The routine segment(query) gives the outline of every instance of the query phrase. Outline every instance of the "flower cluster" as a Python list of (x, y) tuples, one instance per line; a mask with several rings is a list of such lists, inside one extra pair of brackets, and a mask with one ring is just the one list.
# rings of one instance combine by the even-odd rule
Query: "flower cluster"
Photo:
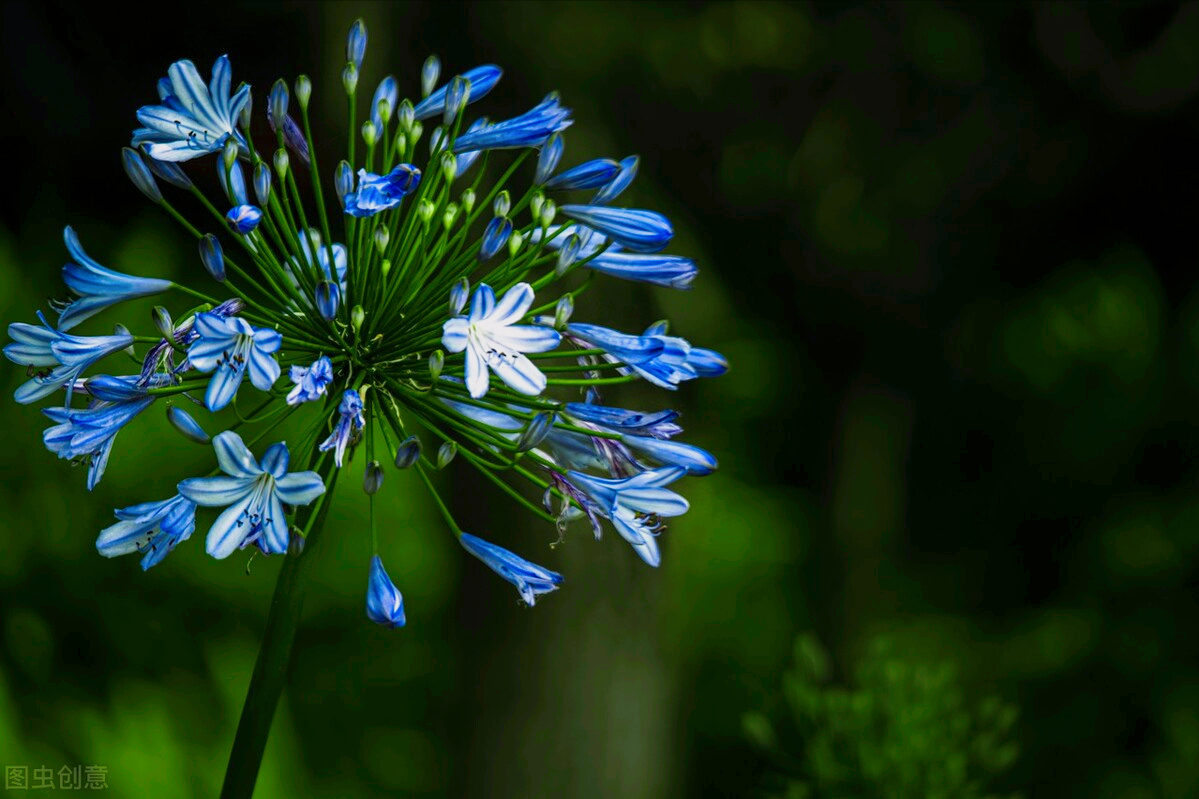
[[(711, 474), (717, 463), (709, 453), (678, 441), (677, 412), (628, 410), (607, 403), (609, 388), (640, 379), (666, 390), (728, 369), (722, 356), (671, 334), (661, 322), (636, 335), (573, 319), (598, 274), (677, 290), (688, 288), (697, 274), (693, 260), (663, 253), (674, 233), (667, 218), (656, 212), (613, 205), (636, 176), (639, 158), (595, 159), (560, 169), (571, 112), (554, 92), (521, 116), (501, 121), (467, 117), (503, 75), (493, 64), (470, 69), (439, 85), (440, 63), (432, 56), (421, 71), (419, 101), (401, 100), (397, 78), (383, 78), (350, 136), (347, 157), (328, 172), (318, 165), (308, 113), (313, 84), (306, 76), (273, 84), (265, 106), (270, 142), (256, 141), (251, 88), (233, 88), (231, 60), (222, 55), (207, 82), (187, 59), (172, 64), (157, 85), (158, 102), (143, 107), (122, 163), (133, 185), (196, 237), (205, 281), (186, 283), (132, 275), (103, 266), (86, 253), (73, 229), (64, 232), (71, 259), (62, 272), (73, 299), (55, 305), (57, 324), (12, 324), (5, 356), (30, 370), (15, 399), (25, 404), (56, 397), (44, 437), (48, 450), (87, 466), (89, 491), (101, 480), (118, 433), (160, 401), (179, 434), (211, 449), (216, 468), (207, 476), (184, 477), (173, 495), (116, 510), (117, 522), (100, 533), (96, 547), (105, 557), (138, 552), (147, 570), (194, 533), (199, 508), (217, 509), (206, 533), (206, 552), (219, 559), (250, 546), (267, 555), (299, 551), (332, 498), (336, 475), (364, 448), (363, 487), (374, 503), (388, 460), (426, 485), (463, 548), (517, 588), (527, 605), (562, 583), (562, 576), (462, 530), (435, 489), (431, 474), (457, 460), (479, 472), (562, 534), (570, 520), (587, 518), (597, 538), (607, 522), (650, 566), (658, 566), (661, 520), (684, 513), (689, 505), (674, 489), (682, 477)], [(180, 308), (155, 307), (152, 329), (136, 336), (120, 325), (106, 336), (66, 332), (126, 300), (163, 295), (180, 298)], [(372, 505), (367, 616), (385, 627), (405, 624), (403, 599), (380, 559)], [(351, 28), (342, 80), (354, 127), (367, 33), (360, 21)], [(293, 452), (283, 441), (254, 453), (259, 441), (292, 415), (308, 423)], [(100, 363), (145, 344), (136, 374), (106, 374)], [(183, 195), (207, 216), (188, 223), (174, 195)], [(215, 169), (221, 194), (203, 191), (197, 172)], [(532, 184), (517, 191), (509, 188), (522, 165), (531, 166)], [(306, 197), (296, 173), (307, 171), (313, 192)]]

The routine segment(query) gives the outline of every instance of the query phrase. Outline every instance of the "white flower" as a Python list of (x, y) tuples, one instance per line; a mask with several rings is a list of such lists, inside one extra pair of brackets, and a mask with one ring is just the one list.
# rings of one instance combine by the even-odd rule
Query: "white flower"
[(492, 289), (487, 284), (479, 284), (472, 297), (469, 315), (451, 318), (444, 324), (442, 344), (451, 353), (465, 352), (465, 382), (471, 396), (476, 399), (486, 396), (489, 384), (488, 367), (515, 392), (531, 396), (539, 395), (547, 386), (547, 377), (522, 353), (551, 351), (559, 345), (560, 335), (552, 329), (536, 325), (521, 325), (513, 324), (525, 316), (534, 301), (534, 290), (528, 283), (519, 283), (508, 290), (498, 304)]

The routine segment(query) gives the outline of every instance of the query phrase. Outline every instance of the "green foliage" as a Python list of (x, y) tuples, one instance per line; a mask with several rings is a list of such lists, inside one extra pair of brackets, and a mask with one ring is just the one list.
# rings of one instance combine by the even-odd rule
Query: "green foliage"
[(765, 713), (748, 713), (742, 721), (746, 735), (773, 760), (781, 772), (772, 779), (771, 792), (787, 799), (830, 799), (880, 797), (891, 799), (992, 799), (999, 795), (987, 792), (997, 777), (1014, 763), (1018, 750), (1010, 735), (1018, 714), (1016, 708), (993, 697), (974, 705), (967, 702), (954, 662), (925, 663), (896, 651), (889, 638), (876, 638), (855, 671), (855, 689), (831, 684), (831, 660), (814, 636), (805, 633), (795, 640), (794, 668), (783, 676), (783, 694), (790, 712), (794, 746), (782, 739)]

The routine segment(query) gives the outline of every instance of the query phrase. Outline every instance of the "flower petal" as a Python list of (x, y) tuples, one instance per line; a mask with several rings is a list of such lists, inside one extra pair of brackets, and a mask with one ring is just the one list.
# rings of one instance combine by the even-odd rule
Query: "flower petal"
[(220, 476), (185, 479), (178, 484), (177, 489), (182, 496), (200, 506), (207, 507), (222, 507), (238, 502), (254, 490), (256, 478)]
[(211, 527), (206, 537), (206, 550), (213, 558), (222, 559), (227, 557), (239, 548), (251, 530), (248, 521), (243, 518), (258, 493), (250, 490), (245, 496), (221, 513)]
[(224, 431), (216, 436), (213, 443), (219, 465), (222, 471), (231, 476), (246, 478), (253, 478), (261, 475), (263, 471), (259, 466), (253, 455), (236, 432), (230, 431)]
[(314, 470), (289, 474), (276, 480), (276, 488), (275, 493), (282, 502), (295, 506), (307, 505), (326, 492), (326, 488), (319, 475)]

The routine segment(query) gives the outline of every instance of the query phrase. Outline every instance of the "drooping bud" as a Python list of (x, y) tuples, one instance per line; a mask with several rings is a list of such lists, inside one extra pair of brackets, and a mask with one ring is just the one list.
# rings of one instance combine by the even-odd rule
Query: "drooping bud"
[(191, 180), (177, 163), (157, 160), (148, 156), (143, 149), (142, 153), (145, 157), (145, 162), (150, 170), (154, 175), (170, 184), (182, 189), (188, 190), (192, 188), (193, 184)]
[(323, 280), (315, 286), (315, 297), (317, 310), (325, 321), (332, 321), (336, 318), (340, 300), (340, 288), (337, 283), (330, 280)]
[(498, 194), (493, 203), (493, 212), (495, 217), (506, 217), (510, 209), (511, 201), (509, 191), (503, 190)]
[(129, 147), (123, 147), (122, 152), (122, 161), (126, 174), (136, 187), (149, 199), (155, 203), (163, 202), (163, 197), (151, 171), (138, 153)]
[(434, 351), (429, 358), (429, 368), (432, 381), (438, 381), (444, 366), (445, 356), (443, 351), (439, 349)]
[(253, 231), (262, 220), (262, 211), (256, 207), (248, 204), (234, 207), (226, 214), (226, 218), (233, 230), (240, 234), (245, 235)]
[(476, 200), (476, 194), (473, 188), (468, 187), (462, 194), (460, 201), (460, 204), (466, 214), (470, 214), (474, 207)]
[(302, 74), (296, 78), (295, 85), (295, 93), (297, 100), (302, 112), (306, 112), (308, 107), (312, 89), (312, 83), (310, 78), (306, 75)]
[(518, 452), (526, 452), (538, 446), (553, 428), (554, 414), (544, 411), (535, 415), (524, 428), (517, 442), (516, 447)]
[(395, 462), (396, 467), (402, 469), (410, 468), (413, 465), (420, 459), (422, 452), (421, 441), (414, 435), (404, 440), (398, 447)]
[(385, 252), (390, 239), (389, 231), (386, 225), (381, 224), (373, 231), (373, 241), (378, 253), (382, 256)]
[(171, 404), (167, 409), (167, 417), (172, 426), (186, 438), (196, 443), (203, 444), (209, 443), (211, 438), (189, 413)]
[(469, 103), (470, 87), (470, 79), (460, 75), (451, 80), (446, 96), (446, 104), (443, 118), (446, 125), (450, 125), (458, 116), (461, 110)]
[(379, 461), (372, 460), (367, 465), (365, 469), (363, 486), (364, 492), (368, 495), (373, 495), (378, 492), (384, 483), (385, 475)]
[(512, 232), (512, 221), (505, 217), (495, 217), (489, 223), (484, 232), (478, 256), (480, 261), (487, 261), (494, 257), (507, 242)]
[(280, 180), (285, 181), (290, 162), (289, 156), (284, 148), (280, 148), (276, 150), (273, 159), (274, 167), (277, 175)]
[(199, 241), (199, 252), (202, 263), (207, 272), (218, 282), (224, 282), (226, 275), (222, 247), (215, 235), (210, 233), (204, 235)]
[(358, 81), (358, 68), (351, 63), (346, 65), (343, 71), (342, 76), (343, 87), (348, 95), (355, 95)]
[(152, 321), (156, 329), (160, 335), (169, 340), (173, 340), (174, 330), (174, 326), (169, 312), (164, 306), (155, 306), (152, 310), (151, 315)]
[(223, 160), (215, 162), (219, 183), (231, 205), (240, 205), (249, 203), (246, 188), (244, 174), (239, 163), (235, 160), (232, 165), (227, 167)]
[(508, 251), (510, 257), (515, 257), (519, 251), (524, 242), (524, 235), (519, 231), (514, 231), (508, 241)]
[(574, 311), (574, 302), (572, 294), (568, 293), (561, 297), (555, 307), (554, 322), (555, 329), (560, 330), (564, 330)]
[(445, 441), (439, 449), (436, 461), (437, 468), (442, 469), (446, 466), (453, 460), (457, 453), (457, 444), (452, 441)]
[(352, 63), (356, 71), (361, 69), (367, 43), (367, 33), (364, 21), (360, 18), (353, 23), (348, 31), (345, 53), (347, 62)]
[(342, 160), (335, 169), (334, 180), (335, 178), (335, 189), (339, 199), (344, 208), (345, 203), (344, 201), (345, 195), (353, 190), (354, 180), (353, 170), (347, 161)]
[(534, 185), (540, 185), (546, 182), (555, 170), (562, 156), (564, 148), (564, 141), (559, 134), (555, 133), (542, 147), (539, 153), (534, 179)]
[(564, 245), (559, 248), (557, 261), (555, 267), (555, 272), (559, 277), (564, 276), (578, 258), (581, 246), (581, 240), (578, 235), (572, 233), (567, 239)]
[(259, 161), (254, 165), (253, 181), (255, 194), (260, 206), (265, 207), (269, 206), (270, 195), (272, 180), (271, 172), (265, 162)]
[(425, 61), (422, 67), (421, 74), (421, 86), (422, 98), (427, 97), (433, 90), (440, 76), (441, 65), (437, 55), (430, 55)]
[(465, 306), (469, 294), (470, 288), (468, 277), (463, 276), (454, 284), (450, 291), (449, 308), (449, 316), (459, 316)]
[(272, 126), (276, 129), (283, 129), (288, 113), (290, 95), (288, 86), (282, 79), (278, 79), (273, 85), (268, 97), (268, 112)]
[(365, 319), (365, 311), (361, 305), (355, 305), (351, 312), (351, 324), (356, 334), (359, 333)]

